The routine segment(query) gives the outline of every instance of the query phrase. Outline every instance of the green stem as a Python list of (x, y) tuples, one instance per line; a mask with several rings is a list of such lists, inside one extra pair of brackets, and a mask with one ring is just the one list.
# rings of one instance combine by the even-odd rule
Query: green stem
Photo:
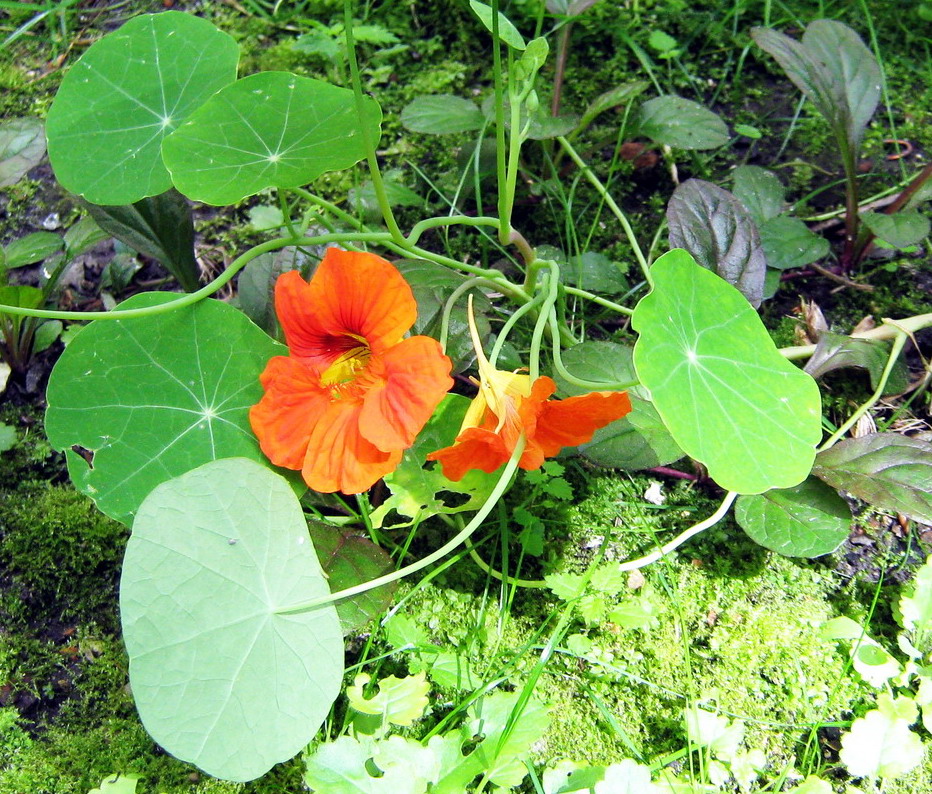
[(621, 314), (629, 316), (633, 315), (634, 311), (622, 305), (601, 297), (595, 294), (579, 288), (564, 286), (563, 290), (567, 295), (571, 295), (585, 299)]
[(258, 245), (247, 251), (232, 262), (229, 267), (215, 279), (197, 291), (186, 294), (176, 299), (156, 306), (134, 309), (84, 312), (32, 309), (27, 309), (17, 306), (0, 305), (0, 313), (20, 316), (82, 321), (101, 319), (124, 319), (162, 314), (172, 310), (196, 303), (216, 292), (226, 284), (247, 264), (259, 255), (291, 245), (317, 245), (333, 242), (348, 243), (359, 241), (386, 243), (391, 238), (387, 232), (355, 232), (347, 233), (328, 234), (296, 239), (291, 237), (277, 238)]
[(366, 151), (366, 156), (375, 194), (384, 220), (393, 240), (400, 243), (404, 238), (395, 218), (387, 195), (379, 166), (374, 142), (372, 141), (366, 122), (365, 96), (363, 90), (356, 56), (353, 31), (352, 0), (344, 0), (344, 20), (347, 55), (355, 98), (359, 128)]
[(455, 304), (463, 294), (473, 289), (483, 285), (491, 286), (493, 289), (497, 289), (497, 284), (484, 277), (474, 277), (467, 280), (457, 287), (450, 295), (446, 301), (442, 311), (439, 341), (442, 348), (445, 352), (448, 339), (450, 319), (453, 308)]
[(639, 385), (639, 381), (635, 380), (631, 381), (601, 382), (586, 380), (573, 375), (567, 370), (562, 360), (560, 340), (557, 331), (557, 317), (555, 309), (551, 307), (550, 314), (550, 324), (553, 348), (553, 361), (555, 370), (563, 380), (578, 387), (590, 390), (603, 391), (622, 391)]
[(352, 597), (413, 574), (439, 560), (465, 542), (483, 522), (507, 489), (516, 470), (527, 440), (522, 433), (510, 458), (504, 467), (495, 486), (486, 501), (469, 522), (456, 536), (431, 554), (415, 563), (364, 583), (340, 590), (327, 596), (322, 596), (297, 604), (276, 609), (275, 614), (296, 614), (310, 611), (321, 606)]
[(900, 331), (894, 339), (888, 360), (874, 392), (869, 399), (856, 410), (819, 448), (820, 452), (832, 447), (850, 428), (854, 426), (863, 415), (881, 399), (889, 377), (898, 358), (908, 338), (907, 333)]
[[(879, 327), (866, 331), (852, 334), (850, 338), (857, 339), (880, 340), (892, 339), (898, 336), (899, 332), (914, 333), (925, 328), (932, 326), (932, 312), (895, 321), (887, 320)], [(783, 348), (778, 351), (789, 360), (796, 360), (808, 358), (813, 355), (817, 347), (816, 345), (807, 345)]]
[(529, 374), (532, 384), (539, 377), (540, 369), (540, 354), (543, 336), (548, 324), (556, 321), (555, 305), (558, 298), (559, 278), (559, 266), (554, 262), (549, 262), (550, 273), (545, 275), (547, 280), (543, 286), (542, 292), (546, 292), (533, 332), (529, 352)]
[(481, 557), (476, 550), (472, 543), (467, 540), (466, 544), (470, 556), (477, 566), (488, 575), (508, 585), (528, 588), (543, 589), (548, 587), (547, 583), (542, 580), (532, 580), (522, 579), (510, 576), (491, 568)]
[(455, 225), (478, 227), (485, 226), (498, 227), (500, 220), (492, 217), (447, 216), (432, 218), (420, 221), (413, 227), (406, 239), (406, 244), (414, 246), (425, 231), (434, 228)]
[(516, 309), (505, 323), (499, 332), (489, 356), (490, 363), (495, 367), (497, 359), (506, 340), (510, 332), (522, 317), (535, 309), (544, 299), (544, 295), (541, 292), (527, 303)]
[(499, 238), (502, 244), (508, 245), (510, 228), (507, 201), (506, 182), (507, 178), (506, 165), (504, 97), (504, 91), (501, 55), (501, 46), (499, 38), (498, 0), (492, 0), (492, 24), (493, 76), (495, 92), (496, 154), (496, 168), (498, 192)]
[(584, 161), (580, 157), (570, 143), (563, 136), (558, 136), (557, 140), (586, 178), (593, 186), (622, 226), (634, 254), (648, 284), (652, 287), (653, 281), (649, 266), (627, 217), (613, 199), (605, 187)]
[(278, 197), (279, 203), (283, 218), (283, 222), (287, 230), (292, 238), (296, 238), (300, 236), (293, 224), (291, 216), (291, 209), (287, 200), (284, 189), (277, 189), (276, 192)]

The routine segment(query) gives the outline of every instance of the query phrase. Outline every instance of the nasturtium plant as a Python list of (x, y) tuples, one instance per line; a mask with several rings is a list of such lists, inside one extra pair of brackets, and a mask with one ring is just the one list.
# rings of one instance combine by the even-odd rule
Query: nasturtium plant
[(97, 42), (67, 72), (47, 118), (48, 153), (57, 178), (65, 188), (96, 204), (123, 205), (167, 191), (173, 184), (161, 158), (161, 141), (219, 89), (235, 80), (240, 49), (233, 38), (198, 16), (177, 12), (137, 16)]
[(325, 82), (284, 72), (261, 72), (239, 80), (216, 92), (164, 141), (162, 148), (165, 163), (178, 189), (190, 198), (214, 205), (230, 204), (270, 187), (283, 188), (303, 186), (325, 172), (347, 168), (366, 157), (366, 136), (373, 145), (380, 136), (381, 110), (374, 99), (363, 98), (364, 117), (359, 119), (352, 91)]
[(756, 313), (737, 289), (696, 263), (688, 252), (678, 249), (661, 256), (651, 268), (654, 289), (636, 307), (631, 323), (639, 335), (633, 359), (641, 383), (648, 388), (654, 405), (671, 434), (684, 452), (708, 466), (710, 476), (726, 489), (750, 494), (797, 485), (809, 474), (821, 434), (821, 399), (814, 380), (780, 355)]
[[(214, 459), (228, 457), (244, 457), (266, 462), (249, 427), (247, 412), (262, 395), (258, 377), (269, 358), (286, 351), (236, 309), (212, 299), (194, 305), (150, 316), (96, 321), (80, 331), (60, 358), (49, 381), (46, 431), (53, 447), (65, 451), (74, 485), (93, 499), (104, 513), (128, 525), (141, 502), (157, 484)], [(119, 305), (124, 311), (157, 305), (171, 298), (167, 293), (143, 293)], [(88, 459), (74, 450), (82, 447)]]
[(302, 613), (279, 614), (284, 608), (330, 592), (309, 537), (303, 512), (287, 481), (264, 466), (244, 457), (215, 460), (162, 483), (145, 498), (135, 519), (124, 562), (120, 601), (133, 693), (144, 726), (166, 750), (210, 773), (233, 781), (250, 781), (302, 750), (327, 716), (343, 679), (343, 640), (339, 621), (332, 603)]

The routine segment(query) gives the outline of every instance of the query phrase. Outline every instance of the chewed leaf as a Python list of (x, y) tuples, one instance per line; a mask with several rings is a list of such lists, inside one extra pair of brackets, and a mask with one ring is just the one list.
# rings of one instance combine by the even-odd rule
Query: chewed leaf
[(343, 636), (332, 603), (304, 613), (281, 615), (277, 610), (330, 593), (309, 538), (301, 506), (285, 480), (260, 464), (241, 458), (214, 461), (158, 486), (140, 507), (127, 548), (121, 584), (120, 607), (130, 667), (130, 682), (143, 724), (156, 741), (169, 752), (215, 776), (236, 781), (252, 780), (297, 753), (312, 739), (339, 692), (343, 671)]
[(781, 356), (755, 311), (738, 291), (710, 271), (699, 266), (685, 250), (673, 250), (652, 265), (653, 290), (637, 304), (631, 323), (640, 335), (634, 350), (634, 362), (641, 383), (650, 390), (651, 398), (666, 427), (684, 452), (708, 466), (710, 475), (723, 487), (741, 493), (759, 493), (771, 488), (792, 487), (808, 476), (821, 434), (821, 399), (815, 381)]
[[(156, 485), (209, 461), (224, 457), (246, 457), (268, 464), (250, 428), (247, 410), (263, 396), (259, 378), (269, 357), (287, 352), (234, 308), (209, 298), (195, 305), (148, 317), (98, 320), (85, 327), (66, 348), (51, 374), (47, 395), (46, 431), (53, 448), (65, 450), (74, 487), (93, 498), (104, 513), (128, 524), (140, 503)], [(159, 304), (173, 297), (170, 293), (142, 293), (120, 305), (123, 310)], [(93, 454), (92, 463), (73, 450), (75, 445)]]
[(411, 519), (423, 519), (431, 515), (448, 514), (477, 509), (482, 505), (494, 486), (497, 479), (495, 475), (476, 470), (468, 472), (462, 480), (455, 483), (444, 476), (439, 463), (431, 463), (424, 467), (427, 454), (450, 445), (454, 442), (470, 401), (459, 395), (450, 394), (446, 396), (411, 448), (405, 452), (401, 463), (395, 471), (385, 477), (385, 483), (393, 494), (369, 516), (373, 526), (380, 527), (392, 510)]
[(49, 155), (57, 178), (64, 187), (96, 204), (125, 205), (170, 189), (172, 180), (161, 159), (161, 141), (210, 96), (235, 79), (239, 52), (235, 40), (204, 19), (186, 13), (172, 12), (138, 16), (93, 45), (67, 72), (47, 118)]
[(163, 157), (177, 188), (189, 198), (215, 205), (230, 204), (270, 187), (281, 188), (304, 186), (325, 172), (349, 168), (366, 156), (364, 129), (373, 145), (380, 137), (381, 110), (375, 100), (364, 97), (365, 119), (359, 120), (353, 91), (321, 81), (284, 72), (263, 72), (243, 78), (216, 93), (163, 143)]

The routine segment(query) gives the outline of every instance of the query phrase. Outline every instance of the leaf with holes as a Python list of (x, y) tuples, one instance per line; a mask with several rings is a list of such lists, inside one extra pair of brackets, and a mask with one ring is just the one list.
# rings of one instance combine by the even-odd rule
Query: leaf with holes
[(834, 487), (846, 491), (879, 509), (902, 513), (908, 517), (924, 523), (932, 523), (932, 444), (917, 439), (890, 432), (873, 434), (840, 442), (820, 453), (816, 459), (813, 473)]
[(218, 91), (163, 142), (163, 158), (177, 188), (189, 198), (215, 205), (231, 204), (267, 188), (284, 188), (304, 186), (326, 172), (348, 168), (366, 157), (365, 138), (375, 145), (380, 137), (381, 110), (375, 100), (364, 97), (364, 118), (360, 121), (353, 92), (329, 83), (284, 72), (263, 72), (246, 77)]
[[(248, 424), (248, 409), (262, 397), (259, 376), (271, 356), (288, 353), (237, 310), (216, 300), (204, 300), (194, 305), (149, 317), (96, 320), (78, 333), (68, 346), (50, 375), (47, 397), (46, 431), (53, 447), (66, 452), (69, 471), (76, 488), (94, 499), (104, 513), (127, 524), (147, 494), (157, 485), (216, 458), (245, 457), (268, 464)], [(174, 297), (165, 293), (143, 293), (121, 304), (118, 310), (156, 305)], [(74, 447), (90, 451), (93, 460), (86, 460)]]
[(759, 493), (772, 488), (787, 488), (798, 484), (808, 475), (821, 434), (821, 401), (815, 380), (786, 360), (778, 351), (755, 311), (737, 290), (710, 271), (700, 267), (686, 251), (674, 249), (652, 265), (653, 290), (637, 304), (631, 323), (639, 335), (633, 357), (640, 382), (649, 389), (652, 401), (668, 430), (685, 453), (707, 465), (711, 477), (723, 487), (741, 493)]
[(300, 751), (315, 735), (340, 690), (343, 672), (343, 636), (332, 603), (304, 613), (279, 614), (278, 609), (330, 594), (308, 534), (302, 509), (286, 481), (264, 466), (244, 458), (215, 460), (157, 486), (140, 506), (127, 547), (121, 581), (120, 610), (129, 662), (130, 684), (144, 727), (165, 750), (217, 777), (238, 781), (253, 780)]
[(165, 192), (172, 186), (171, 178), (163, 163), (160, 149), (163, 139), (219, 89), (235, 80), (239, 52), (235, 40), (204, 19), (184, 13), (170, 12), (136, 17), (94, 44), (67, 72), (47, 117), (49, 156), (57, 178), (65, 188), (96, 204), (123, 205)]
[(850, 531), (852, 516), (847, 504), (834, 490), (815, 478), (809, 478), (798, 485), (787, 489), (774, 489), (761, 494), (741, 496), (735, 504), (735, 518), (752, 540), (766, 548), (787, 556), (800, 557), (817, 557), (835, 551), (847, 537)]
[(765, 258), (757, 228), (748, 211), (731, 193), (708, 182), (693, 177), (677, 187), (668, 203), (667, 216), (671, 246), (688, 250), (700, 265), (716, 273), (739, 290), (755, 308), (761, 304), (767, 262)]
[(666, 95), (646, 101), (641, 107), (638, 132), (656, 142), (674, 148), (699, 150), (717, 148), (728, 144), (729, 136), (727, 127), (718, 115), (696, 102), (675, 95)]
[(374, 527), (381, 527), (392, 510), (411, 519), (423, 519), (431, 515), (456, 513), (469, 510), (477, 510), (485, 501), (497, 481), (496, 474), (488, 474), (477, 469), (469, 472), (458, 482), (451, 481), (444, 476), (439, 463), (430, 463), (426, 469), (424, 465), (428, 453), (451, 445), (456, 438), (470, 401), (462, 395), (449, 394), (444, 399), (410, 449), (406, 450), (398, 467), (384, 479), (392, 495), (372, 513), (370, 519)]
[[(332, 593), (375, 579), (395, 569), (393, 561), (387, 553), (366, 538), (317, 521), (308, 521), (308, 528), (319, 560), (327, 577)], [(336, 607), (343, 631), (347, 634), (364, 626), (387, 609), (397, 584), (391, 583), (337, 602)]]

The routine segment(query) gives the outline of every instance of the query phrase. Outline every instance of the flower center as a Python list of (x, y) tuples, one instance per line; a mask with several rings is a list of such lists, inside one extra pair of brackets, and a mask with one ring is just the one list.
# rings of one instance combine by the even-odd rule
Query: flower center
[[(354, 380), (358, 371), (362, 370), (368, 365), (371, 355), (371, 351), (365, 339), (354, 334), (347, 334), (345, 339), (359, 343), (351, 347), (347, 345), (345, 349), (337, 356), (326, 370), (321, 374), (321, 385), (336, 387)], [(346, 344), (346, 340), (341, 340), (342, 346)]]

